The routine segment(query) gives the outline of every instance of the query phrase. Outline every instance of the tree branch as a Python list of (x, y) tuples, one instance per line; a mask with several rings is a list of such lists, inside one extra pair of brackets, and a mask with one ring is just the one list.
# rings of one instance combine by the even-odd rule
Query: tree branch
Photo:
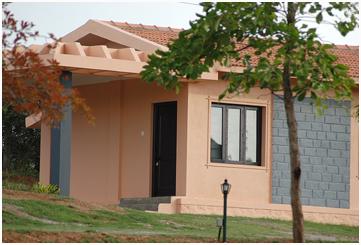
[(251, 45), (246, 45), (246, 46), (239, 49), (234, 50), (237, 52), (239, 52), (251, 47)]

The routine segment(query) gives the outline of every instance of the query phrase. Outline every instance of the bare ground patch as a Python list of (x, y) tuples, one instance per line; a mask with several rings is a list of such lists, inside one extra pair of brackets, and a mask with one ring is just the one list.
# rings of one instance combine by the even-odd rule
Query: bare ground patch
[(53, 232), (35, 231), (23, 233), (12, 231), (3, 231), (3, 242), (14, 243), (27, 243), (50, 242), (128, 242), (132, 243), (153, 242), (216, 242), (216, 240), (204, 239), (198, 239), (186, 237), (177, 237), (153, 236), (141, 236), (100, 233), (76, 232)]
[[(180, 243), (202, 243), (206, 242), (213, 243), (218, 241), (216, 239), (204, 238), (196, 238), (180, 236), (164, 236), (156, 235), (146, 236), (144, 235), (140, 236), (116, 234), (102, 233), (78, 232), (53, 232), (35, 231), (23, 233), (12, 231), (3, 231), (3, 242), (14, 243), (27, 243), (50, 242), (119, 242), (134, 243), (157, 242)], [(289, 239), (280, 239), (274, 240), (270, 240), (254, 241), (253, 242), (278, 242), (289, 243), (293, 241)], [(228, 242), (243, 242), (241, 241), (236, 241), (228, 240)], [(247, 240), (243, 241), (247, 243)]]

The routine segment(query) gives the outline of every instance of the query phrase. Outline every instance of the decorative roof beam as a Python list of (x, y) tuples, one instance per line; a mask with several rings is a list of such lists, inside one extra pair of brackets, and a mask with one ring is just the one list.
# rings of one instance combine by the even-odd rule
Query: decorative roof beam
[(40, 127), (41, 117), (42, 119), (42, 114), (41, 112), (37, 114), (34, 114), (30, 115), (25, 118), (25, 124), (26, 128), (38, 128)]
[[(59, 49), (55, 51), (55, 54), (66, 54), (73, 55), (86, 56), (85, 52), (83, 48), (80, 43), (76, 42), (73, 42), (69, 43), (64, 43), (64, 47), (63, 49)], [(62, 43), (59, 43), (59, 45), (62, 45)]]
[(120, 59), (131, 60), (139, 62), (141, 61), (137, 53), (134, 48), (125, 48), (121, 49), (109, 49), (111, 53), (113, 59)]
[(95, 57), (99, 57), (103, 58), (112, 59), (112, 57), (108, 49), (105, 45), (99, 45), (95, 46), (83, 46), (84, 48), (85, 54), (88, 56)]
[(88, 22), (62, 38), (62, 41), (67, 42), (75, 42), (79, 40), (89, 34), (92, 34), (106, 39), (115, 43), (129, 47), (135, 48), (135, 49), (151, 53), (158, 49), (163, 50), (167, 50), (168, 48), (161, 45), (128, 32), (104, 22), (96, 20), (89, 20)]

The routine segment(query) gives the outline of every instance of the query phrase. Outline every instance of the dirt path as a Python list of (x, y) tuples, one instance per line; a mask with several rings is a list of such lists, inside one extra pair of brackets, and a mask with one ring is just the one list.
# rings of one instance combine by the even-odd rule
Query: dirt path
[[(177, 236), (158, 236), (160, 235), (144, 236), (146, 235), (141, 236), (101, 233), (79, 232), (51, 232), (35, 231), (23, 233), (12, 231), (3, 231), (3, 242), (12, 243), (27, 243), (50, 242), (62, 242), (66, 243), (71, 242), (109, 242), (116, 243), (114, 242), (137, 243), (157, 242), (178, 243), (214, 243), (218, 241), (216, 239), (204, 238), (197, 238)], [(288, 243), (293, 242), (289, 239), (277, 239), (277, 242)], [(260, 241), (252, 241), (261, 243), (268, 242), (274, 242), (274, 240), (264, 240)], [(236, 241), (228, 240), (229, 243), (236, 242), (243, 242), (241, 241)], [(242, 241), (245, 242), (250, 242), (248, 241)]]
[(35, 217), (28, 214), (22, 210), (20, 208), (13, 205), (5, 204), (3, 204), (3, 211), (6, 211), (14, 214), (20, 217), (26, 218), (34, 221), (38, 221), (47, 224), (61, 224), (61, 223), (54, 221), (46, 219)]
[(58, 204), (63, 205), (77, 209), (81, 211), (86, 212), (93, 210), (101, 209), (105, 209), (110, 211), (123, 212), (122, 208), (116, 205), (106, 205), (93, 203), (89, 203), (74, 199), (68, 198), (62, 198), (57, 195), (52, 195), (40, 193), (20, 191), (10, 190), (3, 190), (3, 198), (11, 199), (30, 200), (34, 200), (49, 201)]
[(191, 243), (204, 242), (216, 242), (216, 240), (206, 239), (198, 239), (186, 237), (177, 237), (153, 236), (144, 236), (118, 235), (103, 233), (74, 232), (52, 232), (34, 231), (25, 233), (21, 233), (13, 231), (3, 231), (3, 242), (14, 243), (26, 243), (49, 242), (113, 242), (127, 242), (132, 243), (155, 242), (172, 242), (176, 243), (183, 242)]
[(46, 224), (65, 225), (86, 226), (84, 225), (86, 224), (76, 223), (67, 223), (59, 222), (43, 218), (36, 217), (29, 214), (24, 211), (19, 207), (13, 205), (7, 204), (3, 204), (3, 211), (6, 211), (14, 214), (20, 217), (26, 218), (31, 220), (40, 222)]

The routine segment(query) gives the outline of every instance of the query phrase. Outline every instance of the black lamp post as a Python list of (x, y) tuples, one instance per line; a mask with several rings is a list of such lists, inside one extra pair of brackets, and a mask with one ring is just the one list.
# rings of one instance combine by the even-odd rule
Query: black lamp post
[(224, 181), (225, 182), (221, 184), (221, 190), (223, 194), (224, 198), (224, 202), (223, 217), (223, 242), (226, 242), (226, 233), (227, 215), (227, 195), (229, 194), (231, 187), (231, 186), (228, 182), (226, 178)]

